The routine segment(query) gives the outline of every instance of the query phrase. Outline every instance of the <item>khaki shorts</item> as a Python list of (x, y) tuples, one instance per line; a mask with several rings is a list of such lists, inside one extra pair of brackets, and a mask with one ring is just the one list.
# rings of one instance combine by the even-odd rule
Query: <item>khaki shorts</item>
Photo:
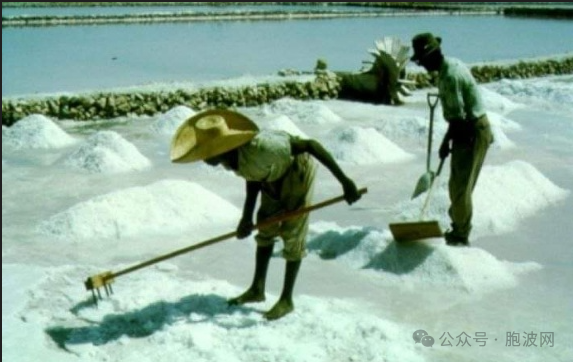
[[(280, 180), (267, 184), (263, 184), (261, 201), (261, 205), (257, 213), (257, 223), (274, 216), (306, 207), (311, 205), (314, 188), (314, 183), (316, 172), (316, 164), (309, 154), (302, 154), (296, 156), (292, 166)], [(279, 237), (284, 243), (283, 256), (286, 260), (293, 261), (301, 260), (306, 254), (306, 240), (309, 224), (309, 213), (301, 215), (269, 226), (259, 230), (255, 238), (258, 246), (269, 246), (276, 242)]]

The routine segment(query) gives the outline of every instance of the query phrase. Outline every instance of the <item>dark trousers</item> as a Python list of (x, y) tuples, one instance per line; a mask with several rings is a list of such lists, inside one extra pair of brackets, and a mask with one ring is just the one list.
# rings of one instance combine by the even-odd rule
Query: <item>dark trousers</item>
[(485, 115), (477, 120), (469, 124), (469, 129), (463, 131), (461, 136), (454, 135), (452, 143), (451, 162), (450, 164), (451, 170), (449, 182), (449, 193), (451, 205), (448, 212), (452, 223), (453, 235), (466, 239), (469, 235), (472, 227), (471, 223), (473, 211), (472, 194), (476, 184), (489, 147), (493, 140), (491, 129), (488, 118)]

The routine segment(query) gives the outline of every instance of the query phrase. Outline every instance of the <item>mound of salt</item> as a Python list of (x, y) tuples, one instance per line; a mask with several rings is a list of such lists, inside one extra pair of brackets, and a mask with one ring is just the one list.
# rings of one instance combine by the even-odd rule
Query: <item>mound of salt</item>
[(181, 105), (173, 108), (167, 112), (157, 117), (157, 118), (150, 126), (151, 131), (159, 134), (172, 136), (183, 122), (197, 113), (190, 108), (186, 106)]
[(20, 120), (10, 127), (2, 130), (2, 145), (17, 149), (54, 149), (63, 148), (72, 145), (77, 141), (67, 133), (58, 125), (55, 122), (43, 115), (37, 114), (32, 114)]
[(70, 167), (87, 171), (91, 173), (108, 173), (110, 174), (143, 170), (151, 166), (151, 162), (144, 156), (139, 151), (136, 147), (114, 131), (100, 131), (90, 136), (82, 143), (78, 149), (64, 159), (63, 163)]
[(82, 202), (42, 222), (39, 226), (39, 231), (44, 234), (59, 238), (76, 240), (98, 238), (111, 238), (120, 239), (140, 235), (158, 235), (173, 234), (192, 231), (198, 228), (220, 222), (235, 222), (239, 217), (239, 210), (232, 204), (197, 184), (185, 181), (175, 180), (164, 180), (145, 187), (136, 187), (117, 191)]
[(336, 159), (340, 161), (363, 165), (365, 164), (384, 163), (395, 163), (407, 161), (415, 157), (411, 154), (407, 153), (380, 133), (374, 128), (351, 127), (334, 129), (327, 134), (325, 143)]

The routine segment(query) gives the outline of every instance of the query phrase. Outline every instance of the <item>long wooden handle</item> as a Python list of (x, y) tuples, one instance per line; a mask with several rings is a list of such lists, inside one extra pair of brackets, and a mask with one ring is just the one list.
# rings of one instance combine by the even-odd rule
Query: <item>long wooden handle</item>
[[(111, 279), (137, 270), (176, 256), (232, 238), (237, 236), (237, 231), (224, 234), (188, 247), (171, 252), (138, 264), (114, 273), (109, 273), (102, 277), (104, 279)], [(344, 196), (339, 196), (310, 206), (289, 212), (284, 213), (274, 217), (265, 220), (253, 226), (253, 230), (262, 228), (312, 211), (321, 208), (325, 207), (344, 200)], [(358, 189), (359, 194), (363, 194), (367, 192), (367, 188)]]
[[(427, 102), (430, 108), (430, 115), (429, 126), (428, 137), (427, 150), (426, 171), (430, 173), (430, 164), (432, 148), (433, 130), (434, 120), (435, 108), (437, 105), (439, 99), (439, 95), (436, 93), (427, 93)], [(431, 99), (434, 97), (434, 100)]]

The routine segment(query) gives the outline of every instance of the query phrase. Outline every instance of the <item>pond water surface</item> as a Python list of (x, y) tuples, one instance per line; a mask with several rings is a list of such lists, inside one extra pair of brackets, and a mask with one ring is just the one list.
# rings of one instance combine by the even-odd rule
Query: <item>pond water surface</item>
[[(444, 52), (470, 63), (526, 59), (573, 52), (573, 21), (507, 17), (491, 15), (470, 16), (465, 15), (410, 16), (297, 20), (221, 21), (174, 23), (6, 28), (2, 29), (2, 97), (28, 94), (79, 91), (172, 82), (197, 82), (248, 76), (271, 75), (284, 68), (311, 71), (319, 58), (326, 60), (331, 70), (359, 71), (363, 61), (372, 59), (367, 50), (374, 46), (374, 41), (384, 36), (395, 36), (409, 45), (411, 37), (419, 32), (430, 31), (442, 37)], [(408, 68), (419, 71), (423, 70), (409, 63)]]

